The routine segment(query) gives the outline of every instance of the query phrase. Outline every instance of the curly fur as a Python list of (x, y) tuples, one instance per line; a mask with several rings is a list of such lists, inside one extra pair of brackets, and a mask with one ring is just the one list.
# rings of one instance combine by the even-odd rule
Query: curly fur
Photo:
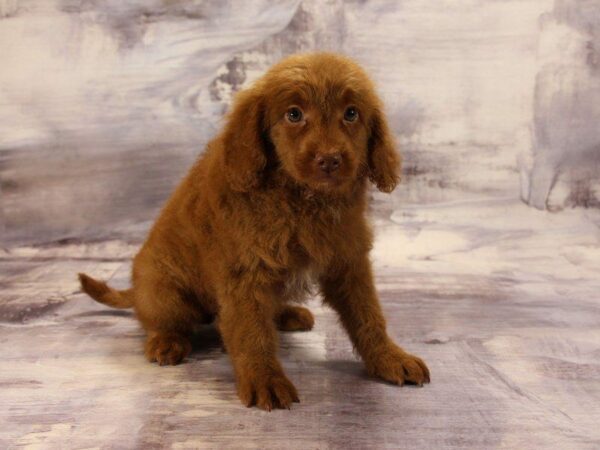
[[(295, 387), (284, 373), (277, 357), (277, 330), (311, 330), (314, 320), (308, 308), (290, 305), (306, 291), (307, 279), (317, 283), (325, 303), (335, 309), (370, 374), (398, 384), (429, 382), (429, 372), (422, 360), (403, 351), (389, 338), (375, 289), (368, 254), (372, 244), (372, 233), (365, 217), (369, 179), (380, 191), (391, 192), (399, 181), (400, 161), (372, 83), (362, 69), (350, 59), (337, 55), (322, 53), (291, 56), (273, 67), (250, 88), (238, 94), (222, 132), (213, 140), (168, 201), (133, 263), (131, 291), (116, 291), (81, 273), (82, 289), (98, 301), (117, 307), (133, 306), (141, 324), (147, 330), (146, 357), (161, 364), (179, 364), (191, 350), (190, 337), (196, 324), (211, 322), (214, 318), (233, 363), (241, 402), (266, 409), (287, 408), (299, 398)], [(325, 173), (317, 161), (335, 154), (341, 164), (333, 173)], [(292, 124), (287, 115), (292, 105), (303, 111), (302, 121)], [(358, 118), (350, 123), (344, 113), (350, 105), (358, 111)]]

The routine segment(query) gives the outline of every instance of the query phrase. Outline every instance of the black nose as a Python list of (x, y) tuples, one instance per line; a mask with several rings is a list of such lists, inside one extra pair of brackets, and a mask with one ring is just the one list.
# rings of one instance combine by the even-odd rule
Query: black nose
[(328, 174), (332, 173), (339, 169), (342, 159), (340, 153), (335, 153), (331, 154), (323, 155), (320, 154), (315, 157), (317, 166), (318, 164), (319, 169)]

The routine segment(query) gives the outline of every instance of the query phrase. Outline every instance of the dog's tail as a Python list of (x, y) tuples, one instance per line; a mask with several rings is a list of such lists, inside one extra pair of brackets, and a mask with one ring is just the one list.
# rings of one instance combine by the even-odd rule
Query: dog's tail
[(121, 290), (117, 290), (110, 287), (105, 283), (94, 279), (83, 273), (78, 274), (82, 290), (95, 300), (99, 302), (114, 308), (125, 309), (133, 307), (134, 302), (133, 289)]

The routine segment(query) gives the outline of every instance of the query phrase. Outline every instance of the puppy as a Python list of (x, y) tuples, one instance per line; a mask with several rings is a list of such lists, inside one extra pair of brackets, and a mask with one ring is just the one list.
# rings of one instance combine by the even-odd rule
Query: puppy
[(420, 385), (430, 381), (429, 370), (422, 360), (404, 351), (389, 338), (375, 288), (369, 256), (373, 237), (365, 216), (369, 180), (382, 192), (392, 192), (399, 180), (400, 161), (372, 83), (363, 70), (347, 57), (322, 53), (291, 56), (274, 66), (250, 88), (238, 94), (221, 135), (214, 138), (166, 204), (133, 264), (131, 289), (118, 291), (84, 274), (79, 274), (82, 289), (97, 301), (116, 308), (133, 308), (147, 333), (145, 356), (161, 365), (180, 363), (191, 351), (190, 337), (195, 325), (215, 321), (235, 370), (239, 397), (244, 404), (265, 409), (286, 408), (299, 401), (297, 390), (286, 376), (277, 357), (277, 329), (287, 331), (311, 330), (314, 320), (309, 310), (289, 303), (300, 299), (312, 282), (318, 285), (324, 301), (336, 311), (370, 374), (399, 385), (408, 382)]

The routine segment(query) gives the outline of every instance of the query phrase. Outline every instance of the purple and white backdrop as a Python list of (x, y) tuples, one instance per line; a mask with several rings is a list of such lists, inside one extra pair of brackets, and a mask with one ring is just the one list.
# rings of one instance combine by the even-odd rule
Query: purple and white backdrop
[(234, 92), (249, 84), (273, 62), (294, 52), (326, 49), (351, 55), (364, 65), (376, 81), (405, 159), (404, 182), (395, 196), (401, 204), (519, 197), (537, 208), (597, 207), (600, 145), (600, 5), (594, 0), (535, 0), (439, 2), (413, 1), (246, 1), (143, 0), (1, 0), (0, 5), (0, 221), (5, 245), (117, 233), (133, 223), (148, 221), (217, 128)]

